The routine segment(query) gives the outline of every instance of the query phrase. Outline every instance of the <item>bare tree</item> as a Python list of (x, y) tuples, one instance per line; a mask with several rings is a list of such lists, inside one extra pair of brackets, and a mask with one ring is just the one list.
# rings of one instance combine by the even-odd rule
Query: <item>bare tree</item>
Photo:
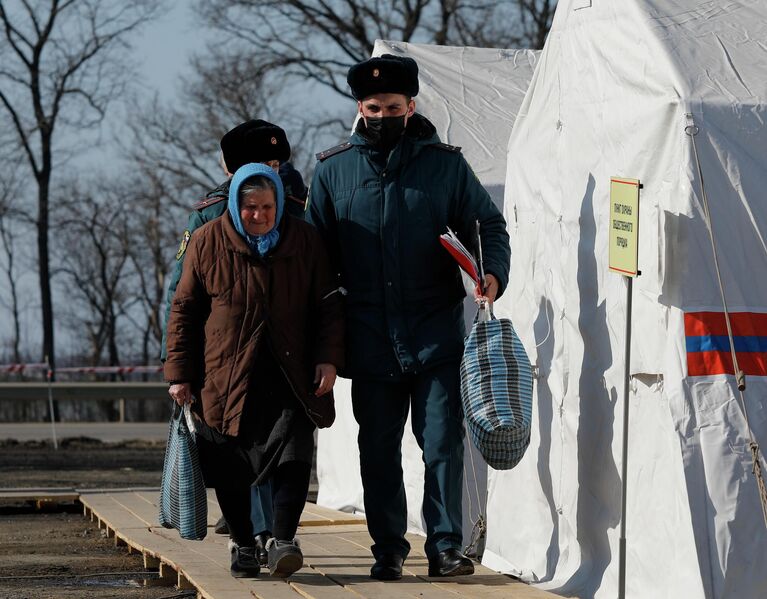
[(524, 44), (529, 47), (541, 47), (553, 15), (555, 0), (423, 0), (341, 0), (337, 1), (313, 0), (207, 0), (198, 2), (199, 12), (208, 23), (226, 37), (230, 56), (247, 48), (251, 54), (257, 53), (259, 64), (284, 76), (316, 82), (342, 95), (348, 94), (344, 76), (349, 66), (370, 56), (376, 39), (426, 43), (502, 47)]
[(43, 354), (55, 364), (54, 328), (49, 251), (49, 197), (55, 156), (61, 149), (56, 143), (60, 136), (57, 131), (68, 126), (81, 130), (94, 126), (103, 118), (108, 102), (120, 93), (128, 73), (124, 63), (128, 37), (158, 12), (161, 3), (149, 0), (52, 0), (48, 2), (4, 1), (0, 2), (0, 54), (3, 58), (0, 67), (0, 105), (8, 118), (37, 185), (37, 211), (36, 216), (38, 264), (42, 312)]
[[(181, 107), (176, 101), (166, 104), (156, 98), (134, 110), (128, 126), (131, 132), (130, 139), (124, 146), (126, 157), (143, 174), (155, 172), (163, 179), (162, 191), (169, 194), (162, 200), (176, 206), (188, 208), (203, 196), (205, 192), (215, 187), (221, 177), (221, 169), (217, 162), (216, 143), (220, 133), (211, 134), (209, 130), (217, 128), (215, 124), (207, 121), (209, 113), (190, 103), (184, 102)], [(176, 193), (168, 193), (170, 189)]]
[(513, 39), (520, 45), (534, 49), (542, 49), (549, 31), (551, 27), (558, 0), (516, 0), (519, 12), (519, 33)]
[[(541, 49), (551, 26), (557, 0), (505, 0), (492, 5), (474, 4), (466, 6), (464, 10), (456, 11), (449, 22), (452, 27), (445, 27), (445, 35), (435, 39), (435, 43), (450, 45), (463, 45), (484, 47)], [(448, 5), (456, 0), (440, 0)], [(442, 14), (450, 13), (447, 8)]]
[(5, 259), (2, 266), (3, 272), (8, 284), (8, 292), (10, 296), (8, 300), (12, 319), (11, 356), (14, 363), (22, 363), (20, 343), (21, 332), (20, 317), (20, 305), (18, 285), (19, 281), (19, 273), (17, 269), (17, 234), (14, 229), (14, 214), (15, 210), (14, 201), (21, 189), (20, 180), (18, 176), (18, 160), (2, 157), (3, 163), (9, 167), (3, 170), (0, 176), (0, 242)]
[(314, 103), (309, 83), (313, 82), (346, 96), (345, 72), (349, 65), (370, 55), (376, 38), (466, 45), (507, 47), (519, 44), (523, 35), (519, 11), (528, 11), (533, 15), (543, 14), (554, 0), (480, 0), (469, 3), (465, 0), (389, 0), (348, 0), (328, 3), (315, 0), (209, 0), (198, 2), (198, 11), (204, 23), (214, 28), (227, 43), (216, 42), (192, 61), (192, 74), (179, 82), (183, 103), (139, 102), (130, 120), (133, 133), (125, 151), (140, 168), (164, 171), (165, 187), (176, 191), (164, 200), (185, 209), (222, 180), (217, 162), (218, 140), (231, 127), (250, 118), (263, 118), (279, 124), (288, 131), (293, 151), (292, 161), (305, 173), (313, 164), (312, 148), (345, 135), (349, 125), (349, 115), (336, 114), (322, 103)]
[(225, 132), (240, 123), (253, 118), (280, 119), (280, 109), (268, 101), (275, 91), (264, 79), (266, 70), (251, 53), (227, 55), (214, 46), (209, 53), (193, 58), (191, 75), (180, 80), (178, 89), (184, 100), (165, 103), (156, 98), (149, 102), (136, 102), (130, 121), (131, 137), (124, 147), (124, 154), (145, 173), (162, 172), (162, 189), (169, 195), (163, 200), (181, 207), (185, 212), (208, 191), (214, 188), (221, 182), (222, 172), (218, 161), (219, 141)]
[(126, 316), (131, 304), (129, 273), (129, 246), (132, 242), (128, 225), (119, 208), (123, 199), (120, 188), (99, 188), (94, 185), (91, 189), (98, 190), (98, 202), (95, 195), (74, 191), (62, 197), (76, 197), (77, 201), (58, 200), (57, 204), (61, 209), (61, 216), (58, 220), (56, 243), (62, 251), (60, 272), (64, 277), (69, 300), (70, 316), (78, 331), (85, 331), (88, 337), (91, 365), (100, 365), (105, 356), (109, 366), (121, 364), (118, 337), (120, 330), (118, 320)]
[(198, 3), (200, 14), (229, 40), (228, 47), (257, 49), (260, 63), (271, 70), (279, 69), (281, 74), (317, 82), (343, 95), (347, 94), (344, 76), (347, 67), (369, 56), (376, 38), (395, 39), (407, 42), (422, 36), (431, 41), (435, 34), (424, 22), (441, 23), (450, 19), (438, 15), (433, 19), (427, 20), (428, 11), (450, 6), (451, 12), (457, 10), (453, 1), (437, 3), (433, 0), (391, 0), (385, 4), (377, 0), (351, 0), (339, 2), (328, 2), (313, 0), (213, 0)]
[(289, 132), (299, 168), (307, 174), (313, 164), (312, 153), (303, 149), (340, 140), (346, 136), (352, 115), (333, 105), (322, 91), (331, 90), (339, 99), (349, 97), (346, 75), (349, 66), (370, 56), (376, 39), (449, 45), (508, 48), (519, 47), (541, 47), (550, 26), (557, 0), (198, 0), (197, 7), (201, 20), (220, 34), (226, 43), (216, 45), (211, 56), (221, 75), (219, 79), (209, 78), (209, 88), (238, 91), (237, 84), (245, 80), (242, 73), (235, 80), (227, 77), (234, 72), (224, 65), (246, 63), (274, 93), (263, 106), (283, 108), (276, 121)]
[(187, 210), (181, 211), (165, 199), (177, 195), (166, 187), (166, 183), (157, 171), (146, 169), (141, 175), (141, 185), (135, 185), (136, 192), (130, 200), (133, 209), (128, 216), (128, 228), (131, 241), (127, 250), (136, 282), (130, 291), (138, 308), (139, 316), (131, 319), (141, 336), (141, 358), (144, 365), (156, 362), (159, 356), (164, 324), (164, 316), (166, 279), (169, 267), (169, 257), (176, 246), (180, 219), (186, 215)]
[[(196, 56), (192, 61), (193, 76), (185, 78), (180, 86), (188, 100), (184, 108), (184, 114), (192, 118), (200, 137), (201, 142), (218, 153), (218, 142), (223, 134), (236, 125), (253, 118), (259, 118), (276, 123), (292, 133), (290, 137), (293, 154), (291, 160), (295, 161), (314, 155), (301, 149), (311, 140), (317, 131), (333, 124), (342, 124), (343, 128), (348, 128), (348, 121), (314, 120), (314, 114), (306, 109), (305, 104), (312, 101), (309, 90), (299, 91), (286, 80), (285, 73), (264, 58), (263, 54), (250, 47), (238, 51), (229, 44), (211, 46), (204, 55)], [(215, 179), (220, 180), (220, 173), (216, 166)]]
[(15, 261), (17, 246), (16, 241), (16, 237), (8, 223), (7, 215), (0, 210), (0, 242), (7, 261), (3, 266), (3, 271), (8, 283), (9, 299), (13, 331), (11, 338), (12, 360), (16, 363), (22, 362), (20, 347), (20, 308), (18, 287), (17, 280), (18, 274)]

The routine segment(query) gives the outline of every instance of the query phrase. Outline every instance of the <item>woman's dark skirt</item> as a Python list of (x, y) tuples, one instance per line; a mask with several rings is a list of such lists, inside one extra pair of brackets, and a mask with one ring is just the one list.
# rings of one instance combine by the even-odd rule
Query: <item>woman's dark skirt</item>
[(269, 479), (277, 465), (293, 461), (312, 463), (314, 450), (314, 425), (295, 396), (271, 351), (264, 347), (256, 361), (254, 375), (251, 379), (251, 389), (246, 400), (237, 437), (225, 435), (203, 423), (199, 423), (197, 441), (202, 470), (207, 487), (220, 486), (220, 481), (240, 480), (245, 484), (259, 484)]

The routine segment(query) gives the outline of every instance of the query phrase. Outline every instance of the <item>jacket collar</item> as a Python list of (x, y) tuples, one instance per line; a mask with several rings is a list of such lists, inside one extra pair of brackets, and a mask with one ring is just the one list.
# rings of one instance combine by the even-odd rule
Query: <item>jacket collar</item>
[[(408, 121), (405, 133), (403, 138), (414, 145), (423, 146), (440, 143), (440, 139), (435, 127), (426, 117), (416, 112)], [(367, 140), (361, 135), (355, 131), (350, 138), (351, 145), (372, 149)]]
[[(402, 140), (392, 150), (386, 160), (386, 168), (390, 170), (396, 170), (402, 162), (406, 162), (418, 154), (423, 147), (440, 143), (440, 139), (433, 124), (427, 118), (422, 115), (415, 113), (409, 120)], [(350, 138), (350, 143), (363, 153), (370, 155), (379, 151), (372, 147), (364, 137), (355, 131)]]
[(205, 199), (214, 199), (223, 198), (228, 199), (230, 183), (231, 183), (231, 179), (229, 178), (223, 182), (217, 187), (206, 194)]

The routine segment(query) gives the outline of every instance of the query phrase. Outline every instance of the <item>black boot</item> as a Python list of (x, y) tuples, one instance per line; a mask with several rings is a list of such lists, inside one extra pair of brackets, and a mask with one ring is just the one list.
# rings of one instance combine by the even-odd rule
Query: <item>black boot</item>
[(229, 534), (229, 530), (228, 525), (224, 517), (221, 516), (214, 526), (214, 532), (217, 534)]
[(260, 572), (260, 567), (256, 555), (256, 548), (253, 546), (242, 546), (238, 545), (231, 540), (229, 544), (231, 559), (230, 572), (233, 577), (256, 577)]
[(469, 575), (474, 573), (474, 566), (472, 561), (461, 553), (459, 550), (452, 548), (440, 552), (434, 557), (429, 559), (428, 575), (431, 577), (445, 577), (452, 576)]
[(259, 562), (262, 566), (268, 564), (268, 553), (266, 549), (266, 545), (271, 535), (271, 531), (265, 531), (258, 534), (254, 537), (256, 552), (256, 556)]
[(296, 539), (289, 541), (272, 538), (266, 543), (266, 548), (268, 552), (268, 564), (271, 576), (282, 578), (287, 578), (303, 566), (303, 555)]
[(377, 557), (374, 565), (372, 566), (370, 576), (375, 579), (380, 580), (399, 580), (402, 576), (402, 569), (404, 561), (403, 557), (397, 554), (382, 554)]

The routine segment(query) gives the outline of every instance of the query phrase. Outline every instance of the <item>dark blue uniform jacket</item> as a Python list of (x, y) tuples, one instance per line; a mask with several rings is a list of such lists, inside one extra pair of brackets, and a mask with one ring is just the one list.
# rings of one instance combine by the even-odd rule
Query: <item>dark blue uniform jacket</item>
[(310, 190), (307, 219), (319, 229), (328, 247), (331, 258), (347, 291), (347, 355), (344, 376), (394, 380), (406, 373), (418, 372), (446, 361), (461, 359), (465, 332), (463, 313), (464, 289), (456, 263), (438, 241), (449, 226), (468, 247), (474, 238), (475, 220), (480, 220), (485, 271), (496, 276), (502, 293), (508, 281), (510, 250), (505, 220), (457, 148), (441, 144), (434, 126), (418, 113), (409, 119), (405, 136), (388, 155), (375, 150), (356, 132), (345, 145), (320, 154)]

